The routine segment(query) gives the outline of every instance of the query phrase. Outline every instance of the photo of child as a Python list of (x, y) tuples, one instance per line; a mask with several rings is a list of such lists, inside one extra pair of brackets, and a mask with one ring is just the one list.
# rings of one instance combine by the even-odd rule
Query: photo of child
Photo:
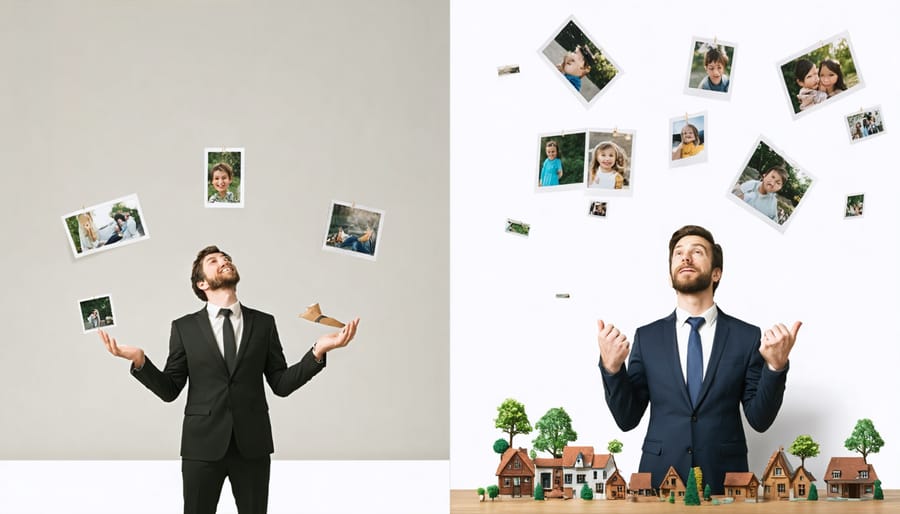
[(851, 140), (854, 143), (860, 140), (869, 138), (875, 135), (884, 133), (885, 129), (882, 119), (880, 106), (874, 106), (846, 116), (847, 124)]
[(719, 98), (729, 98), (735, 46), (730, 44), (694, 38), (692, 42), (691, 64), (685, 91), (689, 93)]
[(630, 156), (633, 155), (634, 134), (630, 131), (620, 131), (617, 129), (609, 131), (588, 131), (588, 150), (586, 159), (588, 163), (585, 181), (589, 189), (601, 190), (605, 192), (630, 192), (630, 187), (632, 180), (632, 161)]
[(539, 50), (556, 72), (583, 101), (588, 105), (615, 79), (620, 70), (595, 42), (579, 26), (571, 17), (556, 34)]
[(805, 173), (797, 166), (784, 157), (781, 153), (761, 138), (747, 162), (741, 170), (730, 191), (729, 196), (741, 205), (782, 232), (811, 186), (813, 181), (812, 177)]
[(537, 174), (537, 190), (570, 190), (581, 184), (583, 180), (585, 160), (584, 152), (586, 137), (584, 132), (568, 134), (558, 134), (543, 136), (539, 138)]
[(863, 208), (864, 194), (857, 194), (853, 195), (848, 195), (846, 199), (845, 213), (844, 218), (855, 218), (863, 216)]
[(818, 45), (790, 58), (781, 64), (780, 68), (786, 93), (795, 117), (825, 103), (840, 93), (863, 86), (863, 80), (856, 66), (848, 34), (845, 33), (834, 37), (823, 45)]
[(244, 206), (243, 200), (244, 182), (243, 148), (205, 148), (204, 205), (210, 208), (239, 208)]
[(700, 113), (692, 116), (686, 115), (682, 117), (670, 119), (670, 129), (672, 136), (671, 157), (670, 166), (679, 166), (707, 161), (706, 142), (706, 113)]

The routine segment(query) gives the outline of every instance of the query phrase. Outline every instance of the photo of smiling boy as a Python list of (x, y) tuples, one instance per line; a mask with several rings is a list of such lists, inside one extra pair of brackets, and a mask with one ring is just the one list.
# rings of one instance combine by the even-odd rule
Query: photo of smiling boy
[(243, 157), (244, 153), (242, 148), (205, 148), (204, 206), (212, 208), (226, 208), (243, 207), (244, 166)]
[(691, 61), (685, 92), (688, 93), (719, 98), (728, 98), (731, 84), (733, 56), (736, 48), (732, 45), (720, 43), (716, 40), (712, 41), (694, 38), (692, 42)]
[(621, 70), (594, 40), (570, 16), (561, 27), (539, 50), (547, 62), (564, 82), (569, 90), (574, 92), (587, 106), (596, 99), (599, 95), (619, 74)]

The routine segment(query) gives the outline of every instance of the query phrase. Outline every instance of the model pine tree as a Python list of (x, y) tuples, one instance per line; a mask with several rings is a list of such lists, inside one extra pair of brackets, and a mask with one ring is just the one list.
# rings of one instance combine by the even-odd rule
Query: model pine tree
[(684, 505), (701, 505), (697, 487), (697, 481), (695, 473), (695, 468), (691, 468), (690, 474), (686, 483), (686, 489), (684, 499)]
[(593, 498), (593, 492), (586, 482), (584, 483), (581, 489), (580, 494), (581, 499), (586, 500), (592, 500)]
[(534, 493), (534, 499), (537, 500), (543, 500), (545, 499), (542, 485), (539, 481), (535, 486)]
[(670, 494), (668, 500), (669, 503), (674, 504), (675, 502), (675, 493), (674, 491), (670, 491)]
[(818, 500), (818, 496), (817, 489), (815, 484), (811, 484), (810, 487), (807, 499), (809, 501), (816, 501)]
[(703, 498), (706, 502), (711, 500), (711, 488), (708, 482), (704, 488)]
[(874, 483), (874, 489), (873, 500), (884, 500), (884, 496), (883, 491), (881, 485), (882, 483), (880, 479), (876, 479)]

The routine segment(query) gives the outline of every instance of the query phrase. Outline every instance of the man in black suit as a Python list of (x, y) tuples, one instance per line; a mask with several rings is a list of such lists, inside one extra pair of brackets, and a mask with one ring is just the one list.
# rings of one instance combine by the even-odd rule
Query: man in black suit
[(262, 375), (277, 396), (288, 396), (324, 368), (327, 351), (347, 345), (355, 335), (359, 319), (354, 319), (339, 331), (319, 338), (298, 363), (287, 366), (273, 317), (240, 304), (236, 296), (239, 274), (230, 257), (215, 246), (209, 246), (199, 252), (193, 264), (191, 280), (194, 293), (208, 304), (200, 311), (175, 320), (172, 324), (168, 358), (161, 372), (140, 348), (120, 345), (104, 331), (98, 331), (110, 354), (130, 360), (132, 375), (164, 401), (172, 402), (188, 382), (188, 391), (181, 445), (184, 505), (185, 514), (215, 513), (224, 480), (228, 476), (240, 514), (264, 514), (267, 509), (270, 461), (274, 448)]
[(723, 494), (724, 473), (748, 471), (747, 446), (740, 417), (740, 405), (750, 425), (757, 431), (765, 431), (773, 423), (782, 403), (788, 368), (788, 356), (795, 342), (801, 323), (797, 321), (791, 329), (779, 323), (762, 334), (759, 328), (727, 315), (715, 304), (713, 294), (722, 276), (723, 253), (710, 232), (699, 226), (688, 225), (675, 232), (669, 242), (670, 277), (677, 296), (677, 308), (671, 315), (637, 329), (626, 372), (625, 361), (629, 356), (628, 338), (612, 325), (598, 320), (601, 374), (607, 403), (618, 426), (626, 432), (638, 425), (648, 405), (652, 405), (648, 429), (642, 447), (639, 471), (652, 473), (652, 486), (657, 487), (671, 465), (686, 482), (691, 467), (700, 467), (713, 494)]

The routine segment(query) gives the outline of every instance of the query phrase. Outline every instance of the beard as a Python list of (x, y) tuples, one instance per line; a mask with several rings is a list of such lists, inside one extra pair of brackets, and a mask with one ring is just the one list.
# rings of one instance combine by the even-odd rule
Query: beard
[(677, 272), (672, 275), (672, 286), (677, 292), (687, 294), (694, 294), (704, 291), (709, 288), (712, 283), (712, 270), (710, 270), (705, 273), (699, 273), (691, 279), (683, 278), (679, 278)]
[(209, 286), (210, 290), (216, 290), (224, 288), (235, 288), (241, 278), (236, 268), (232, 266), (232, 273), (222, 274), (217, 272), (216, 276), (210, 278), (206, 278), (206, 281)]

